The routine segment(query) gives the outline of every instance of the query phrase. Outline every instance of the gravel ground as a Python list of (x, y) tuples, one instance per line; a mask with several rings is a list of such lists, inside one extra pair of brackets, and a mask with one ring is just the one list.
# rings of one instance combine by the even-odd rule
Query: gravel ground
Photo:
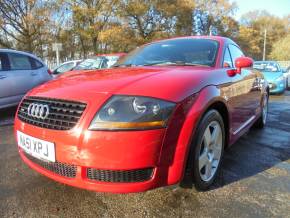
[(290, 92), (286, 92), (283, 96), (272, 96), (270, 101), (269, 122), (267, 127), (261, 131), (253, 129), (233, 146), (226, 151), (222, 169), (217, 181), (212, 190), (200, 193), (190, 189), (182, 189), (177, 186), (161, 188), (143, 193), (131, 194), (112, 194), (96, 193), (78, 189), (57, 183), (42, 176), (28, 168), (19, 158), (15, 141), (13, 135), (13, 116), (15, 108), (0, 112), (0, 150), (0, 217), (137, 217), (290, 217)]

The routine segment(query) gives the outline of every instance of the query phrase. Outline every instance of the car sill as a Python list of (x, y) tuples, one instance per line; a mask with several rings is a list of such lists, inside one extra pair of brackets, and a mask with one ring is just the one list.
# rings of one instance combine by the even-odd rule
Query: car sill
[(237, 134), (242, 130), (255, 119), (255, 116), (252, 116), (252, 117), (239, 127), (234, 133), (235, 136)]

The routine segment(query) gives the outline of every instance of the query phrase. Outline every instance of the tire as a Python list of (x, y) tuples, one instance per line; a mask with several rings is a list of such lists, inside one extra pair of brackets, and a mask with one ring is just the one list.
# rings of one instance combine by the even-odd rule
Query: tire
[(263, 129), (265, 126), (267, 122), (268, 112), (268, 104), (269, 98), (268, 93), (263, 96), (263, 100), (261, 101), (263, 101), (261, 107), (262, 105), (261, 111), (262, 109), (262, 113), (259, 119), (256, 121), (255, 126), (255, 127), (259, 129)]
[[(223, 119), (217, 110), (210, 110), (204, 115), (199, 124), (196, 132), (195, 136), (192, 141), (188, 160), (188, 164), (192, 164), (191, 172), (192, 177), (192, 181), (197, 191), (204, 191), (209, 189), (218, 174), (220, 168), (224, 150), (225, 142), (225, 131)], [(213, 138), (215, 134), (217, 137)]]

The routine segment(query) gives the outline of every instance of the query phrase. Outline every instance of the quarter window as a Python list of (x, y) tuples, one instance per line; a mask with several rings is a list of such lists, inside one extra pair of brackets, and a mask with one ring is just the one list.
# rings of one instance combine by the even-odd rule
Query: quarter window
[(37, 60), (31, 57), (29, 57), (32, 68), (33, 69), (38, 69), (44, 66), (43, 65), (43, 64)]
[(230, 53), (234, 64), (235, 62), (235, 60), (240, 57), (243, 57), (244, 56), (243, 52), (236, 46), (231, 44), (229, 46)]
[(20, 54), (13, 53), (9, 53), (8, 56), (10, 64), (10, 69), (13, 70), (31, 70), (32, 68), (31, 63), (28, 56), (27, 56)]
[(4, 53), (0, 53), (0, 71), (5, 71), (9, 70), (9, 63), (8, 65), (7, 55)]
[(228, 48), (227, 47), (224, 55), (224, 58), (223, 67), (230, 68), (234, 67), (233, 66), (233, 65), (230, 53)]

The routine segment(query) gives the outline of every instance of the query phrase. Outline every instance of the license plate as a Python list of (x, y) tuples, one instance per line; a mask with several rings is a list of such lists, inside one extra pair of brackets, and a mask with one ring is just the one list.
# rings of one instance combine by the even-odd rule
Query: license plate
[(42, 140), (25, 134), (19, 131), (17, 131), (18, 146), (20, 147), (27, 153), (38, 159), (41, 159), (46, 161), (55, 162), (55, 147), (54, 143)]

